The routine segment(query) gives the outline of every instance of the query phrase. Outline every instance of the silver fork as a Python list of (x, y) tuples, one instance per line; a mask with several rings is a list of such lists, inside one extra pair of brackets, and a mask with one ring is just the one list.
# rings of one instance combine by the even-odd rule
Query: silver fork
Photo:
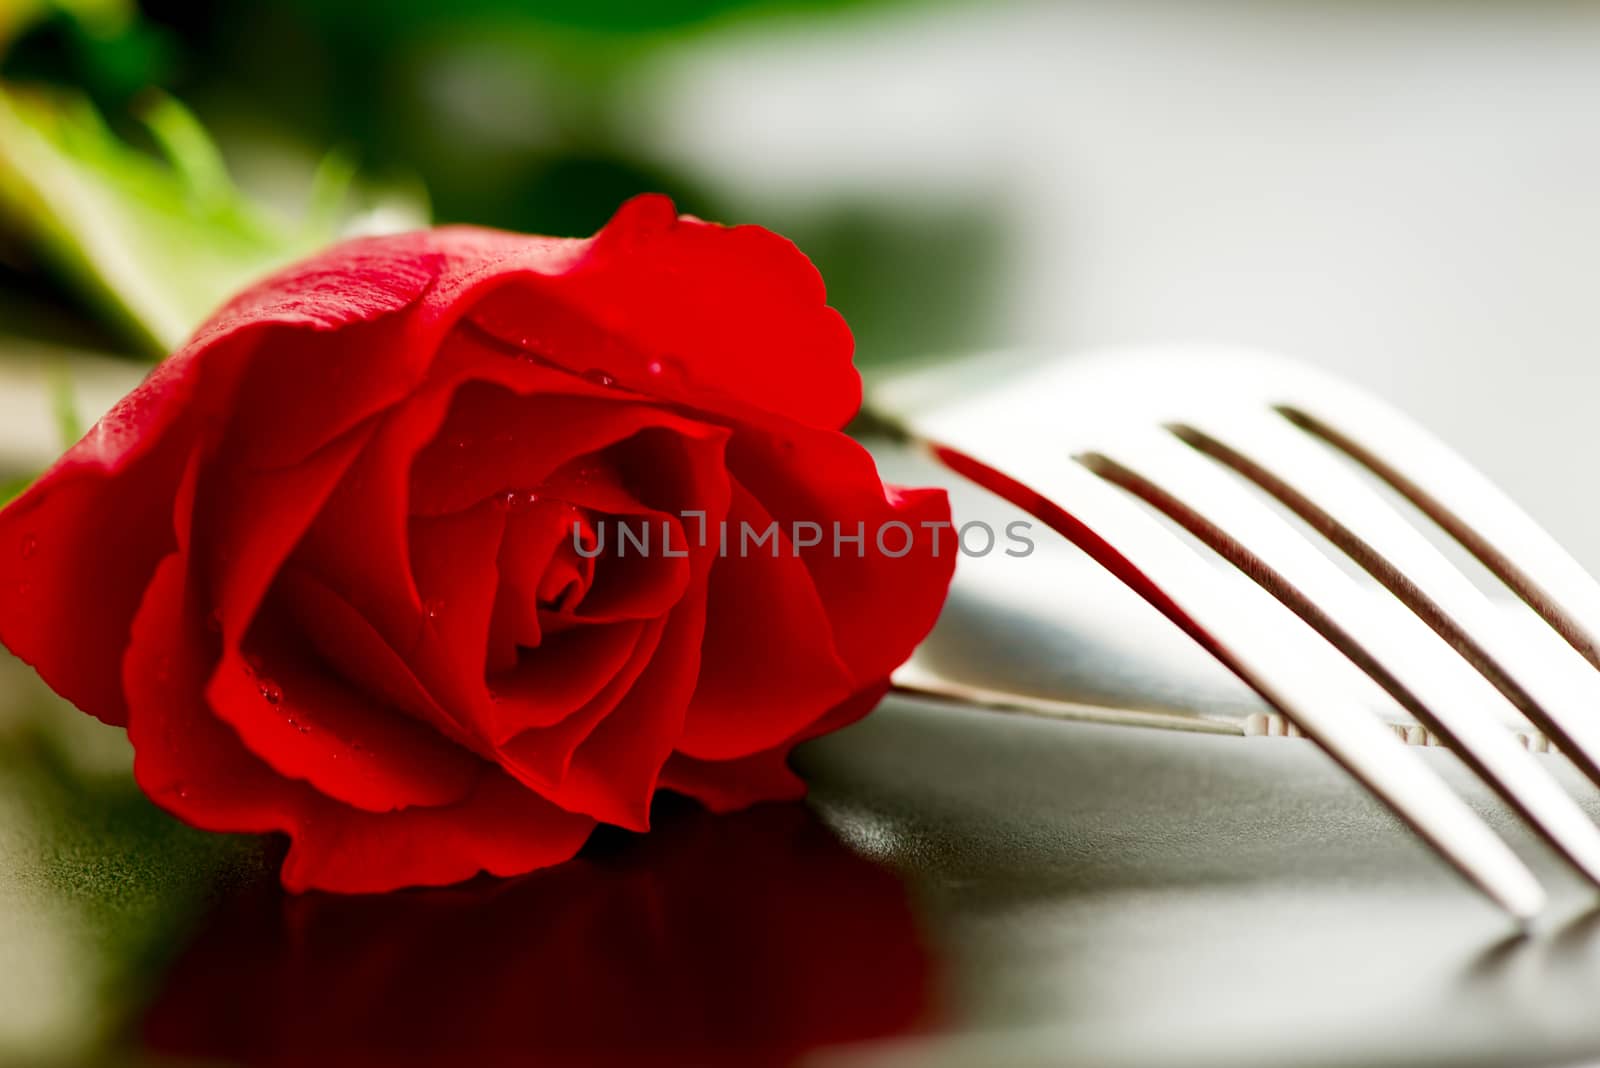
[[(1492, 900), (1523, 921), (1542, 911), (1546, 894), (1525, 864), (1352, 690), (1351, 673), (1358, 668), (1453, 750), (1585, 878), (1600, 885), (1600, 830), (1507, 724), (1527, 719), (1597, 784), (1600, 774), (1600, 586), (1533, 521), (1457, 454), (1390, 407), (1333, 378), (1285, 360), (1233, 349), (1186, 347), (1032, 363), (1015, 374), (1002, 369), (1017, 358), (970, 360), (873, 384), (869, 407), (930, 449), (942, 463), (1026, 510), (1068, 538), (1183, 629), (1356, 777)], [(1549, 627), (1519, 628), (1356, 468), (1386, 483), (1448, 532), (1538, 613)], [(1283, 513), (1294, 514), (1393, 594), (1375, 597)], [(919, 691), (963, 697), (962, 687), (912, 666), (896, 682)]]

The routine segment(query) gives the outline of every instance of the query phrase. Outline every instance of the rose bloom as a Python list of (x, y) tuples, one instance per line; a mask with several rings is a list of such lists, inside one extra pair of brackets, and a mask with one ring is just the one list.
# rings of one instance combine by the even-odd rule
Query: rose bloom
[[(551, 239), (459, 226), (344, 243), (256, 285), (226, 306), (0, 516), (0, 639), (78, 707), (129, 732), (139, 785), (157, 803), (198, 828), (290, 835), (281, 877), (287, 888), (368, 891), (524, 872), (572, 857), (598, 821), (643, 831), (657, 789), (684, 793), (719, 811), (804, 793), (786, 760), (796, 743), (855, 721), (881, 698), (889, 674), (933, 625), (954, 564), (944, 493), (883, 486), (869, 453), (839, 430), (861, 402), (850, 336), (809, 261), (784, 239), (756, 227), (725, 228), (678, 216), (664, 197), (639, 197), (591, 239)], [(739, 552), (742, 525), (763, 533), (777, 520), (776, 541)], [(816, 548), (790, 538), (799, 523), (828, 531)], [(618, 538), (623, 527), (652, 539), (648, 554)], [(866, 537), (835, 546), (833, 524)]]

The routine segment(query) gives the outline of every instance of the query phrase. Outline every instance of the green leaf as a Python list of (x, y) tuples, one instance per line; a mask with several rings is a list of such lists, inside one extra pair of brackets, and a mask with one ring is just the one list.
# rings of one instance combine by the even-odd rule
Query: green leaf
[(223, 206), (238, 195), (229, 178), (220, 152), (195, 116), (168, 94), (152, 91), (145, 95), (140, 117), (155, 138), (170, 164), (190, 195), (202, 205)]
[(229, 178), (220, 154), (199, 122), (174, 98), (152, 91), (142, 100), (141, 115), (166, 159), (156, 158), (121, 141), (84, 100), (68, 95), (45, 95), (0, 88), (0, 216), (140, 347), (158, 359), (175, 348), (228, 297), (276, 267), (321, 248), (339, 236), (340, 204), (352, 186), (353, 168), (343, 157), (331, 156), (316, 179), (306, 217), (294, 223), (276, 219), (242, 194)]

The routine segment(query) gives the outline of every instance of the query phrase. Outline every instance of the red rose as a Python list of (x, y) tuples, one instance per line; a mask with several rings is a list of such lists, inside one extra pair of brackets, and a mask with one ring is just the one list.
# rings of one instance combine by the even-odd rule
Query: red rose
[[(157, 804), (204, 829), (290, 834), (285, 886), (361, 892), (526, 871), (571, 857), (597, 821), (643, 830), (656, 789), (678, 790), (720, 810), (804, 792), (785, 760), (795, 743), (860, 718), (937, 615), (955, 559), (933, 525), (949, 520), (943, 492), (885, 488), (868, 453), (838, 430), (860, 404), (849, 334), (805, 256), (771, 232), (678, 218), (664, 197), (633, 200), (593, 239), (561, 240), (458, 227), (345, 243), (253, 287), (222, 310), (0, 516), (0, 639), (64, 696), (103, 721), (128, 727), (139, 785)], [(770, 542), (740, 545), (744, 528), (763, 535), (777, 522)]]

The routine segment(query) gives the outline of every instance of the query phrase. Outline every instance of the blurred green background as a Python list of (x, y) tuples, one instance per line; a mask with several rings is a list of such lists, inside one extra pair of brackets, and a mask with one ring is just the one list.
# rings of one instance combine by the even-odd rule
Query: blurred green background
[[(984, 307), (1000, 236), (990, 209), (978, 198), (937, 198), (924, 203), (824, 187), (754, 216), (748, 192), (662, 153), (652, 131), (651, 83), (664, 63), (709, 39), (753, 29), (778, 34), (849, 20), (908, 0), (690, 0), (675, 3), (481, 0), (183, 2), (179, 0), (5, 0), (14, 6), (0, 25), (6, 47), (0, 77), (13, 86), (52, 86), (86, 98), (125, 144), (157, 154), (152, 132), (139, 121), (157, 87), (183, 103), (217, 142), (222, 160), (250, 202), (282, 219), (297, 220), (330, 150), (390, 212), (378, 225), (465, 222), (554, 235), (586, 235), (601, 226), (623, 199), (645, 190), (669, 193), (683, 211), (725, 222), (758, 221), (791, 237), (816, 260), (869, 361), (976, 343), (985, 336)], [(84, 294), (95, 288), (39, 256), (24, 207), (0, 237), (0, 308), (18, 332), (54, 330), (81, 337)], [(128, 347), (111, 314), (102, 347)], [(171, 259), (184, 259), (192, 238), (166, 250)]]

